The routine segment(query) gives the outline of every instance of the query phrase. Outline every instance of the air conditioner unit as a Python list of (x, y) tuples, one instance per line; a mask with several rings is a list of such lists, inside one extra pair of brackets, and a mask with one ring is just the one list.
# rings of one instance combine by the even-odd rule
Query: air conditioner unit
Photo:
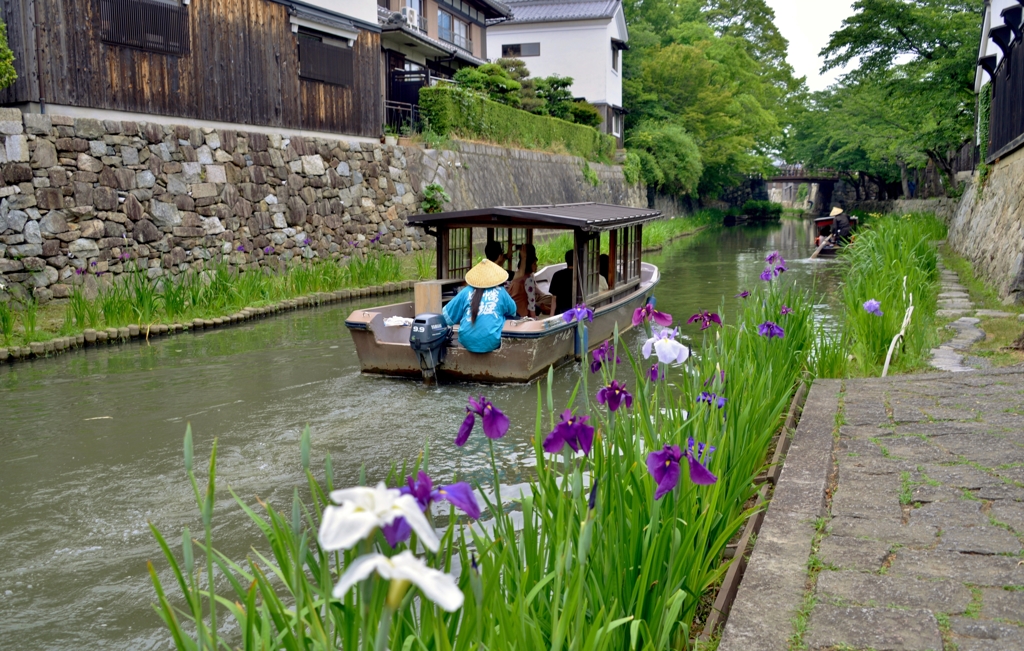
[(408, 26), (412, 29), (419, 30), (419, 19), (417, 9), (406, 6), (401, 8), (401, 14), (405, 19)]

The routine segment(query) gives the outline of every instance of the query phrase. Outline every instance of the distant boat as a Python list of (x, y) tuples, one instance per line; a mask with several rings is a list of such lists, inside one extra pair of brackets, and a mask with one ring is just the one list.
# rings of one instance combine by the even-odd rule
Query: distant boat
[[(417, 328), (441, 327), (438, 316), (446, 303), (464, 286), (463, 276), (474, 264), (474, 231), (486, 230), (486, 242), (497, 241), (503, 245), (511, 278), (518, 260), (517, 246), (533, 242), (536, 229), (573, 231), (575, 263), (574, 305), (583, 302), (594, 311), (594, 322), (588, 324), (588, 349), (593, 349), (612, 336), (616, 325), (621, 333), (632, 327), (633, 310), (644, 305), (660, 278), (658, 267), (642, 261), (642, 224), (661, 218), (659, 211), (606, 204), (582, 203), (557, 205), (504, 207), (412, 216), (407, 223), (420, 226), (436, 239), (437, 279), (416, 283), (413, 301), (354, 311), (347, 320), (363, 372), (449, 381), (465, 381), (502, 383), (527, 382), (545, 373), (550, 366), (558, 366), (586, 354), (576, 336), (576, 324), (567, 324), (561, 314), (533, 320), (506, 321), (498, 350), (484, 354), (471, 353), (458, 344), (456, 326), (439, 365), (424, 361), (410, 345), (415, 320)], [(607, 232), (609, 245), (608, 289), (600, 292), (599, 267), (601, 234)], [(553, 273), (566, 267), (565, 263), (546, 266), (534, 275), (538, 288), (546, 294)], [(435, 362), (443, 353), (435, 350)]]
[[(816, 234), (814, 244), (815, 248), (822, 247), (817, 256), (834, 256), (846, 245), (840, 242), (832, 242), (821, 246), (824, 239), (832, 236), (835, 218), (830, 216), (822, 216), (814, 219), (815, 229)], [(856, 230), (859, 223), (858, 218), (853, 215), (849, 215), (851, 226), (851, 233)]]

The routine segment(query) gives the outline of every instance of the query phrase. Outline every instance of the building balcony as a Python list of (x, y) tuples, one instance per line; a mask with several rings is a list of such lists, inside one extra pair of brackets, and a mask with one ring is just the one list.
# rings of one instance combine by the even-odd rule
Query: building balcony
[(473, 50), (473, 41), (469, 38), (463, 35), (457, 34), (450, 30), (441, 28), (437, 34), (440, 39), (472, 54)]

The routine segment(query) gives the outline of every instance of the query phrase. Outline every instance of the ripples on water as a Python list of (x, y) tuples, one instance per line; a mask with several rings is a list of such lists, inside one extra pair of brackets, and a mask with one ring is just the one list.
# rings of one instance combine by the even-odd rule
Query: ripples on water
[[(238, 559), (261, 537), (229, 497), (227, 485), (252, 504), (256, 496), (287, 509), (294, 486), (305, 486), (297, 447), (303, 426), (311, 426), (314, 466), (330, 451), (338, 485), (355, 484), (362, 465), (370, 482), (383, 478), (394, 463), (412, 462), (429, 441), (431, 474), (445, 482), (457, 478), (490, 484), (486, 440), (478, 430), (462, 450), (452, 445), (469, 393), (486, 393), (513, 420), (511, 433), (497, 445), (503, 484), (518, 484), (530, 479), (537, 385), (484, 387), (463, 385), (428, 388), (415, 382), (362, 376), (343, 319), (355, 309), (376, 303), (372, 300), (297, 312), (221, 330), (88, 350), (51, 359), (0, 367), (0, 637), (4, 647), (63, 649), (164, 649), (172, 646), (158, 617), (149, 606), (154, 599), (145, 564), (167, 567), (147, 525), (152, 521), (171, 540), (179, 540), (183, 526), (202, 530), (182, 463), (182, 440), (186, 421), (193, 425), (198, 471), (218, 436), (218, 494), (214, 538), (217, 548)], [(810, 232), (803, 222), (783, 222), (782, 226), (728, 229), (682, 240), (648, 259), (661, 267), (664, 279), (656, 292), (659, 308), (683, 320), (699, 309), (721, 309), (727, 321), (740, 305), (733, 295), (756, 286), (766, 252), (778, 248), (791, 264), (784, 280), (832, 297), (838, 285), (831, 261), (810, 261)], [(564, 405), (580, 372), (575, 366), (556, 372), (555, 403)], [(830, 319), (830, 306), (824, 299), (815, 311), (824, 322)], [(697, 328), (683, 327), (685, 336), (698, 338)], [(169, 588), (173, 579), (166, 569), (160, 576)]]

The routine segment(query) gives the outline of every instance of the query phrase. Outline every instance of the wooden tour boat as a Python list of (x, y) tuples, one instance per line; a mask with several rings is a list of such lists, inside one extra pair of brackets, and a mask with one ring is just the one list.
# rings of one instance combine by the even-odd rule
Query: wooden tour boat
[[(521, 245), (534, 242), (535, 232), (570, 231), (574, 234), (574, 304), (584, 303), (594, 311), (594, 321), (588, 326), (590, 350), (612, 336), (616, 325), (621, 333), (631, 327), (633, 310), (644, 305), (660, 278), (658, 267), (641, 261), (643, 224), (660, 218), (660, 211), (596, 203), (504, 207), (412, 216), (408, 224), (422, 227), (436, 239), (437, 279), (416, 283), (413, 301), (357, 310), (346, 320), (364, 373), (429, 378), (410, 344), (413, 318), (441, 313), (444, 305), (464, 286), (464, 275), (474, 264), (485, 242), (499, 241), (505, 253), (510, 281), (514, 275)], [(457, 343), (457, 324), (436, 375), (438, 381), (468, 381), (502, 383), (527, 382), (546, 372), (549, 366), (560, 365), (583, 355), (574, 324), (567, 324), (560, 313), (554, 316), (505, 321), (499, 349), (485, 354), (471, 353)], [(607, 233), (609, 264), (606, 291), (600, 291), (599, 262), (602, 234)], [(539, 290), (547, 294), (552, 275), (567, 265), (563, 263), (540, 268), (534, 276)]]

